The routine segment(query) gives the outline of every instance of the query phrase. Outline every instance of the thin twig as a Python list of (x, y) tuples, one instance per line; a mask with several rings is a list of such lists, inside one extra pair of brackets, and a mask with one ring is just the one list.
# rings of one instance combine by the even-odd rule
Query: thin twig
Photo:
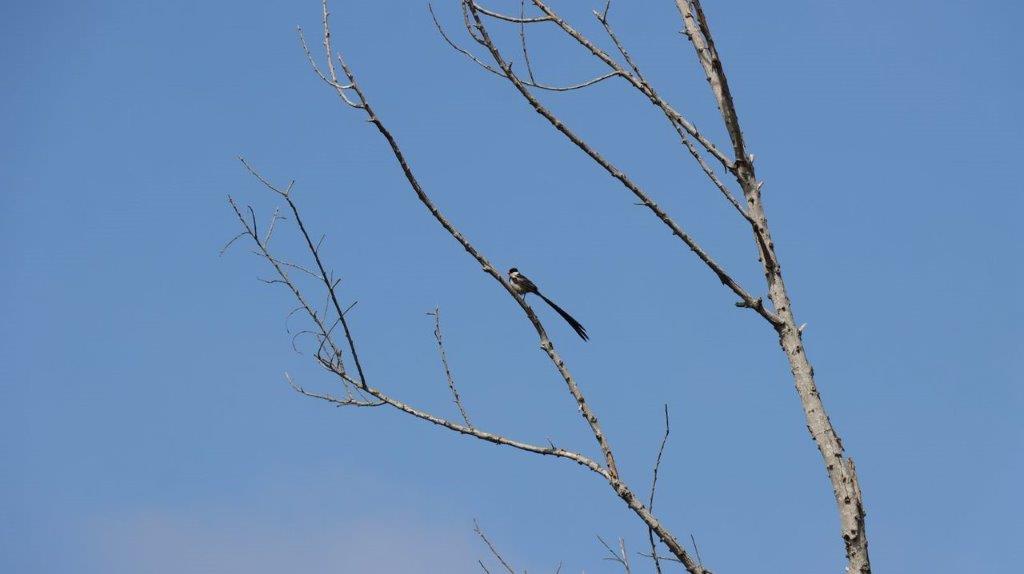
[[(318, 328), (320, 332), (325, 334), (329, 331), (324, 324), (324, 320), (306, 299), (279, 262), (272, 256), (265, 244), (262, 243), (256, 230), (252, 228), (233, 198), (229, 195), (228, 200), (243, 227), (245, 233), (253, 239), (259, 249), (259, 253), (273, 266), (280, 279), (280, 283), (285, 284), (313, 322)], [(338, 351), (332, 340), (330, 344), (333, 351)]]
[(219, 252), (219, 256), (223, 256), (226, 252), (238, 239), (247, 235), (247, 231), (242, 231), (237, 234), (225, 244)]
[(465, 423), (468, 427), (472, 428), (473, 426), (463, 405), (452, 374), (449, 367), (446, 351), (444, 346), (440, 320), (440, 308), (436, 306), (434, 311), (426, 314), (433, 316), (435, 325), (434, 330), (434, 334), (437, 344), (440, 357), (449, 388), (453, 396), (453, 400), (459, 411)]
[(644, 85), (640, 80), (628, 72), (612, 57), (585, 36), (570, 25), (545, 3), (540, 0), (531, 0), (545, 15), (550, 17), (551, 21), (611, 69), (618, 72), (674, 122), (679, 123), (688, 134), (694, 138), (717, 160), (728, 169), (732, 169), (732, 161), (699, 130), (687, 119), (670, 105), (648, 85)]
[(311, 397), (322, 398), (339, 406), (374, 407), (386, 404), (384, 401), (367, 401), (359, 400), (349, 396), (344, 399), (339, 399), (328, 394), (320, 394), (309, 392), (295, 382), (289, 374), (285, 372), (285, 377), (287, 382), (291, 388), (300, 394)]
[[(752, 225), (756, 225), (728, 188), (720, 179), (693, 143), (683, 126), (678, 121), (672, 121), (672, 114), (667, 114), (671, 124), (680, 138), (681, 142), (713, 184), (741, 216)], [(609, 0), (603, 12), (594, 11), (595, 16), (602, 25), (609, 37), (632, 70), (639, 82), (650, 91), (654, 93), (654, 90), (614, 31), (608, 19), (608, 11), (611, 4)]]
[(330, 280), (318, 250), (314, 244), (307, 230), (296, 205), (291, 196), (291, 184), (284, 190), (280, 190), (260, 175), (248, 164), (244, 158), (239, 158), (243, 165), (267, 187), (283, 198), (287, 203), (292, 212), (294, 219), (319, 270), (319, 278), (325, 286), (328, 295), (342, 326), (358, 375), (359, 382), (365, 385), (367, 381), (365, 375), (345, 313), (341, 305), (335, 288), (336, 284)]
[[(301, 45), (309, 63), (315, 73), (326, 83), (336, 90), (337, 96), (347, 105), (354, 108), (360, 108), (360, 104), (352, 100), (346, 92), (352, 86), (344, 85), (338, 82), (333, 69), (330, 70), (332, 77), (328, 78), (320, 69), (307, 44), (301, 27), (297, 27), (297, 30)], [(333, 68), (332, 60), (328, 54), (327, 60), (330, 68)]]
[(699, 548), (696, 542), (694, 535), (690, 532), (690, 537), (692, 545), (693, 545), (695, 554), (698, 558), (698, 562), (702, 565), (702, 559), (699, 550)]
[(275, 208), (272, 214), (271, 221), (264, 239), (264, 244), (269, 244), (276, 226), (277, 221), (284, 218), (279, 215), (279, 209)]
[[(667, 403), (664, 406), (665, 430), (659, 448), (652, 474), (652, 482), (649, 497), (648, 507), (653, 513), (654, 509), (654, 502), (660, 466), (665, 447), (670, 434), (669, 413)], [(652, 529), (648, 527), (648, 536), (651, 549), (651, 555), (654, 561), (657, 574), (662, 574), (660, 559), (657, 553), (657, 548), (654, 537), (654, 533)]]
[(604, 558), (604, 560), (610, 560), (618, 563), (623, 567), (625, 574), (631, 574), (631, 566), (628, 560), (628, 555), (625, 548), (624, 540), (619, 537), (619, 545), (620, 551), (616, 552), (599, 534), (597, 538), (611, 556), (610, 558)]
[[(526, 33), (526, 22), (519, 22), (519, 32), (522, 50), (524, 58), (524, 63), (531, 82), (536, 83), (531, 63), (527, 46)], [(520, 18), (525, 18), (525, 0), (520, 0)]]
[[(536, 82), (533, 78), (533, 74), (530, 64), (528, 55), (526, 55), (526, 66), (531, 79), (522, 81), (531, 87), (552, 92), (567, 92), (582, 89), (596, 84), (621, 74), (616, 71), (612, 71), (578, 83), (563, 85), (552, 85)], [(432, 5), (428, 3), (428, 8), (436, 28), (444, 41), (453, 49), (469, 59), (485, 70), (500, 77), (505, 77), (505, 73), (488, 64), (472, 53), (459, 45), (448, 35), (434, 13)], [(523, 38), (525, 51), (525, 34)]]
[[(344, 380), (354, 385), (361, 391), (401, 411), (432, 424), (491, 443), (510, 447), (527, 452), (569, 460), (578, 464), (607, 479), (610, 475), (603, 467), (591, 458), (576, 452), (552, 446), (544, 447), (511, 439), (501, 435), (454, 422), (418, 409), (385, 393), (381, 390), (368, 385), (361, 386), (345, 373), (335, 370), (333, 372)], [(335, 404), (343, 404), (343, 402), (327, 394), (308, 391), (301, 391), (306, 396)], [(330, 370), (330, 365), (323, 365)]]
[(510, 564), (506, 561), (487, 537), (479, 526), (478, 522), (474, 518), (474, 530), (483, 541), (487, 545), (491, 552), (509, 574), (515, 574), (515, 571)]

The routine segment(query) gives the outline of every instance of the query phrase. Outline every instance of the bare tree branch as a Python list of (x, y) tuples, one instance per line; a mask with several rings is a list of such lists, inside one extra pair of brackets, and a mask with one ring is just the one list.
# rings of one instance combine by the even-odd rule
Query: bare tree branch
[(748, 156), (726, 76), (724, 72), (699, 1), (689, 0), (676, 0), (677, 5), (683, 17), (686, 33), (697, 53), (698, 59), (705, 72), (706, 78), (714, 94), (734, 147), (736, 161), (746, 160)]
[[(664, 434), (660, 444), (652, 474), (652, 480), (649, 498), (648, 507), (653, 513), (654, 509), (654, 502), (660, 466), (665, 447), (670, 434), (669, 413), (667, 404), (664, 405), (665, 428)], [(654, 562), (657, 574), (662, 574), (660, 559), (657, 552), (657, 546), (655, 542), (653, 529), (648, 528), (648, 536), (651, 549), (651, 556)]]
[[(553, 446), (543, 447), (507, 438), (501, 435), (484, 431), (477, 428), (459, 424), (415, 408), (404, 402), (390, 396), (377, 388), (366, 386), (359, 389), (395, 408), (415, 417), (456, 432), (474, 437), (484, 441), (515, 448), (527, 452), (567, 459), (585, 467), (603, 477), (608, 478), (608, 472), (595, 461), (581, 454)], [(301, 394), (336, 404), (340, 404), (336, 398), (320, 393), (304, 391)]]
[(339, 399), (329, 394), (323, 394), (306, 391), (303, 387), (297, 384), (288, 373), (285, 373), (286, 380), (290, 387), (297, 392), (305, 396), (326, 400), (339, 406), (374, 407), (386, 404), (384, 401), (372, 401), (360, 400), (350, 395), (343, 399)]
[(727, 169), (732, 169), (732, 161), (722, 152), (688, 120), (658, 95), (650, 86), (645, 84), (626, 70), (608, 54), (570, 25), (545, 3), (540, 0), (531, 0), (550, 20), (611, 69), (618, 72), (666, 115), (670, 121), (678, 123), (690, 136), (694, 138), (717, 160)]
[[(370, 105), (354, 75), (339, 53), (337, 58), (343, 74), (359, 100), (360, 107), (387, 142), (394, 156), (416, 196), (441, 226), (481, 265), (482, 269), (503, 287), (506, 291), (520, 306), (532, 324), (540, 339), (540, 345), (560, 374), (577, 403), (580, 413), (589, 426), (604, 456), (608, 473), (617, 478), (618, 474), (613, 453), (593, 411), (585, 399), (579, 387), (552, 343), (538, 317), (522, 296), (512, 288), (498, 271), (468, 239), (447, 219), (422, 188), (414, 174), (395, 138), (383, 123)], [(325, 36), (329, 38), (329, 30), (326, 1), (323, 4)], [(337, 81), (332, 70), (331, 80)]]
[(441, 361), (449, 388), (453, 396), (453, 400), (459, 411), (466, 425), (471, 428), (473, 427), (464, 408), (447, 360), (447, 355), (444, 347), (440, 321), (440, 308), (436, 306), (434, 311), (426, 314), (433, 316), (435, 325), (434, 334), (437, 344)]
[[(603, 74), (582, 82), (561, 86), (544, 84), (534, 81), (533, 74), (528, 54), (525, 47), (525, 33), (522, 33), (524, 55), (530, 80), (525, 82), (530, 86), (538, 89), (556, 92), (564, 92), (576, 90), (591, 86), (613, 77), (620, 75), (618, 72), (614, 71)], [(438, 32), (447, 44), (456, 51), (462, 54), (485, 70), (500, 77), (505, 77), (505, 73), (483, 61), (471, 52), (458, 45), (446, 32), (434, 13), (432, 5), (428, 3), (428, 9)]]
[[(530, 81), (536, 83), (528, 50), (526, 36), (526, 22), (519, 22), (519, 31), (521, 47), (524, 58), (524, 62)], [(525, 19), (525, 0), (520, 0), (520, 18)]]
[(536, 23), (550, 21), (551, 19), (549, 16), (528, 18), (521, 16), (517, 18), (512, 16), (505, 15), (485, 8), (479, 5), (476, 5), (477, 10), (486, 15), (491, 17), (509, 22), (525, 24), (528, 23)]
[[(478, 522), (474, 519), (474, 530), (483, 541), (487, 545), (491, 552), (509, 574), (515, 574), (515, 571), (512, 567), (502, 556), (496, 549), (492, 543), (487, 537), (479, 526)], [(483, 566), (482, 562), (480, 566)]]
[[(229, 196), (228, 200), (243, 227), (245, 233), (251, 237), (258, 247), (260, 252), (274, 268), (283, 284), (287, 286), (302, 308), (306, 310), (307, 314), (316, 325), (321, 333), (327, 334), (328, 330), (324, 323), (324, 318), (314, 309), (291, 279), (280, 263), (271, 255), (266, 246), (260, 239), (256, 229), (251, 227), (233, 198)], [(334, 341), (329, 341), (330, 346), (340, 360), (341, 354), (339, 349), (335, 346)]]
[(536, 111), (613, 177), (618, 180), (671, 230), (673, 234), (680, 238), (714, 274), (740, 298), (739, 306), (753, 309), (773, 325), (778, 325), (779, 319), (763, 305), (762, 300), (751, 295), (728, 273), (676, 222), (645, 192), (628, 176), (621, 170), (610, 162), (573, 131), (538, 100), (514, 73), (489, 35), (483, 22), (475, 12), (470, 3), (470, 12), (475, 16), (475, 30), (506, 77)]
[[(751, 224), (756, 224), (739, 203), (728, 188), (720, 179), (690, 139), (686, 131), (680, 123), (672, 120), (671, 113), (665, 112), (671, 124), (680, 138), (681, 142), (715, 186), (740, 215)], [(625, 60), (630, 66), (637, 80), (650, 91), (654, 90), (613, 30), (608, 19), (608, 13), (612, 0), (608, 0), (604, 12), (594, 11), (595, 16), (604, 28), (607, 34)]]
[[(325, 268), (317, 248), (306, 229), (298, 209), (291, 197), (292, 183), (284, 191), (275, 187), (253, 170), (249, 164), (243, 158), (239, 158), (248, 171), (260, 180), (264, 185), (284, 199), (291, 210), (295, 221), (319, 270), (319, 278), (324, 285), (337, 314), (350, 350), (358, 375), (359, 382), (364, 387), (367, 381), (365, 375), (345, 313), (339, 301), (335, 288), (336, 283), (332, 283)], [(325, 45), (329, 47), (329, 41), (325, 37)]]
[(219, 256), (223, 256), (232, 245), (239, 239), (247, 235), (247, 231), (242, 231), (237, 234), (225, 244), (219, 252)]
[(694, 548), (694, 552), (698, 559), (698, 561), (702, 566), (702, 561), (698, 546), (696, 542), (695, 538), (691, 532), (690, 536), (691, 542)]
[[(345, 372), (329, 362), (321, 361), (324, 366), (361, 391), (406, 413), (457, 432), (470, 435), (482, 440), (514, 447), (526, 451), (570, 459), (604, 477), (615, 492), (645, 523), (656, 532), (672, 553), (682, 560), (692, 574), (706, 574), (706, 570), (698, 567), (689, 558), (685, 550), (640, 501), (619, 477), (612, 451), (596, 417), (533, 310), (493, 266), (443, 214), (421, 187), (396, 140), (374, 111), (354, 75), (340, 54), (336, 54), (337, 62), (346, 81), (340, 81), (334, 66), (328, 66), (328, 77), (334, 85), (344, 86), (354, 94), (351, 99), (383, 136), (416, 196), (441, 226), (481, 265), (482, 269), (501, 285), (520, 306), (540, 337), (540, 345), (563, 379), (570, 393), (576, 401), (581, 415), (589, 426), (605, 458), (605, 468), (583, 455), (555, 447), (544, 448), (519, 442), (452, 422), (417, 409), (370, 386), (363, 376), (356, 382)], [(325, 1), (323, 8), (325, 31), (325, 46), (329, 46), (329, 15)], [(337, 404), (344, 401), (327, 395), (302, 391), (307, 395)], [(316, 252), (316, 247), (302, 227), (309, 249)], [(328, 279), (325, 285), (334, 300), (333, 286)], [(472, 10), (473, 19), (482, 28), (477, 11)], [(322, 277), (329, 277), (318, 260)], [(336, 303), (341, 319), (344, 315)], [(351, 344), (351, 333), (345, 333)]]
[(775, 252), (761, 200), (761, 183), (756, 178), (752, 154), (748, 153), (725, 72), (711, 34), (700, 0), (676, 0), (687, 33), (712, 89), (737, 158), (734, 173), (743, 190), (748, 206), (747, 211), (756, 222), (754, 233), (772, 302), (780, 321), (776, 326), (781, 346), (789, 361), (796, 388), (804, 410), (808, 429), (819, 450), (832, 485), (840, 517), (841, 531), (846, 550), (848, 573), (869, 574), (871, 570), (865, 524), (865, 513), (861, 491), (853, 460), (844, 456), (843, 446), (829, 419), (814, 379), (814, 372), (802, 343), (801, 330), (797, 325)]
[(623, 539), (619, 537), (619, 552), (616, 552), (599, 534), (597, 537), (600, 542), (612, 557), (604, 559), (619, 563), (623, 568), (625, 574), (631, 574), (631, 568)]
[[(340, 360), (341, 354), (330, 335), (332, 329), (325, 324), (323, 316), (309, 304), (307, 298), (292, 280), (278, 260), (267, 250), (233, 199), (229, 197), (229, 201), (247, 234), (254, 240), (259, 248), (258, 253), (272, 265), (278, 273), (279, 282), (287, 286), (299, 303), (299, 308), (304, 310), (317, 327), (317, 331), (302, 331), (298, 335), (309, 333), (316, 335), (322, 343), (331, 346), (333, 356), (328, 360), (318, 354), (316, 358), (321, 365), (355, 389), (355, 393), (364, 393), (377, 400), (373, 401), (349, 397), (339, 398), (329, 394), (309, 391), (287, 379), (294, 390), (305, 396), (322, 400), (340, 406), (375, 406), (386, 404), (415, 417), (459, 433), (492, 443), (511, 447), (528, 452), (571, 460), (608, 480), (609, 472), (595, 461), (584, 455), (552, 445), (544, 447), (510, 439), (501, 435), (480, 430), (469, 425), (461, 425), (418, 409), (369, 385), (362, 375), (356, 380), (348, 374)], [(297, 205), (291, 197), (290, 189), (283, 191), (271, 184), (247, 164), (243, 164), (270, 190), (285, 198), (293, 212), (294, 218), (307, 244), (307, 248), (318, 262), (330, 300), (339, 314), (338, 322), (345, 326), (344, 317), (351, 306), (342, 311), (335, 288), (338, 283), (327, 280), (328, 275), (305, 227)], [(346, 330), (346, 337), (350, 344), (350, 349), (355, 350), (354, 341), (351, 332)]]

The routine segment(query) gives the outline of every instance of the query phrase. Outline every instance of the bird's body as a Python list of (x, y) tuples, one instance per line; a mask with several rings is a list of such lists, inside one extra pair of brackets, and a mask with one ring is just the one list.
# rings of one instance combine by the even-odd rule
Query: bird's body
[(516, 291), (524, 295), (528, 293), (538, 293), (538, 290), (536, 286), (531, 280), (514, 268), (509, 269), (509, 282)]
[(560, 307), (541, 293), (537, 287), (531, 280), (514, 268), (509, 269), (508, 279), (509, 283), (515, 291), (524, 296), (530, 293), (537, 295), (556, 311), (574, 330), (584, 341), (588, 341), (589, 338), (584, 327), (575, 319)]

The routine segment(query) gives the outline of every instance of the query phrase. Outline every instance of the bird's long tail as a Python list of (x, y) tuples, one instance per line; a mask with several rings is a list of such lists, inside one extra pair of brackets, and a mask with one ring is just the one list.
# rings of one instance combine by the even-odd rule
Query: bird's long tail
[(545, 296), (539, 292), (535, 293), (557, 312), (575, 331), (584, 341), (588, 341), (589, 338), (583, 325), (576, 320), (571, 315)]

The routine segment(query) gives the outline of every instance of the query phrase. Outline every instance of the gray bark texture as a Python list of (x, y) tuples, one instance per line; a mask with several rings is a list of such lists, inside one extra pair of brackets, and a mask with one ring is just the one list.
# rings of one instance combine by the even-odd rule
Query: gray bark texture
[(846, 546), (847, 572), (867, 574), (871, 571), (865, 525), (865, 510), (854, 461), (845, 456), (842, 443), (830, 421), (814, 379), (814, 372), (801, 339), (801, 331), (796, 322), (761, 201), (761, 183), (757, 181), (752, 154), (747, 151), (735, 106), (700, 0), (677, 0), (677, 5), (682, 16), (687, 34), (698, 56), (714, 95), (734, 148), (735, 162), (734, 174), (743, 191), (747, 204), (747, 211), (754, 221), (754, 233), (764, 271), (770, 299), (780, 322), (776, 327), (781, 348), (786, 354), (806, 419), (808, 429), (821, 455), (831, 482), (840, 517), (841, 535)]

